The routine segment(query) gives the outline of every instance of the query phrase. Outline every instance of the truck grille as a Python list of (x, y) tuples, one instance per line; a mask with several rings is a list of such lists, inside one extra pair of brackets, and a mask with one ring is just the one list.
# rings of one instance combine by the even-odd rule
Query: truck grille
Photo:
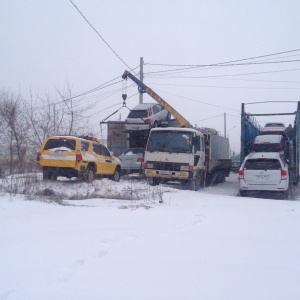
[(147, 163), (153, 163), (153, 169), (159, 170), (176, 171), (180, 171), (180, 167), (184, 165), (188, 166), (188, 164), (187, 163), (183, 164), (182, 163), (164, 162), (150, 161)]

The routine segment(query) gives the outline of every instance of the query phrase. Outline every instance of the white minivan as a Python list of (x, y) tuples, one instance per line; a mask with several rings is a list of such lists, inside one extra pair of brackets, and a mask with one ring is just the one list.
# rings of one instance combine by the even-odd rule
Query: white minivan
[(243, 162), (239, 171), (239, 188), (241, 196), (251, 195), (265, 191), (272, 191), (274, 192), (283, 199), (287, 199), (289, 194), (289, 178), (288, 165), (282, 154), (277, 152), (254, 152), (246, 156)]
[(279, 152), (287, 157), (288, 157), (288, 148), (289, 144), (288, 140), (285, 136), (279, 135), (257, 135), (252, 146), (252, 151), (250, 152)]

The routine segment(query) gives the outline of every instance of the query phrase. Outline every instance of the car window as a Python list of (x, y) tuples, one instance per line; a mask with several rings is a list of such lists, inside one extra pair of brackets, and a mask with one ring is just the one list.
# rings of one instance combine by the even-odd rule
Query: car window
[(89, 145), (90, 143), (89, 142), (81, 141), (81, 151), (88, 151)]
[(160, 112), (161, 111), (164, 110), (164, 106), (163, 108), (160, 104), (157, 104), (156, 106)]
[(96, 154), (101, 155), (101, 151), (100, 146), (101, 145), (93, 144), (93, 152)]
[(135, 148), (131, 148), (133, 149), (128, 149), (125, 153), (125, 155), (139, 154), (143, 154), (144, 150), (143, 149)]
[(195, 152), (200, 151), (200, 137), (198, 136), (196, 136), (194, 140), (194, 153), (197, 153)]
[(281, 165), (279, 160), (277, 159), (249, 159), (245, 162), (244, 169), (251, 170), (277, 170), (281, 169)]
[(72, 139), (73, 140), (62, 138), (58, 138), (60, 139), (49, 139), (46, 144), (44, 148), (44, 150), (58, 150), (58, 148), (62, 150), (66, 150), (73, 151), (75, 150), (76, 141)]
[(286, 160), (282, 154), (280, 154), (280, 158), (282, 162), (284, 165), (285, 167), (287, 164)]
[(147, 110), (131, 110), (128, 116), (128, 118), (146, 118), (148, 115)]
[(282, 149), (283, 146), (281, 144), (277, 143), (267, 143), (265, 144), (254, 144), (254, 152), (280, 152), (284, 149)]
[(110, 153), (106, 147), (102, 145), (98, 145), (100, 146), (101, 155), (108, 156), (110, 156)]
[(201, 150), (204, 151), (205, 151), (205, 146), (204, 137), (201, 137)]
[(152, 108), (154, 114), (158, 113), (159, 111), (158, 107), (156, 106), (158, 105), (154, 105)]
[(267, 127), (281, 127), (285, 128), (284, 124), (280, 123), (268, 123), (264, 126)]
[(99, 154), (97, 155), (110, 156), (110, 153), (106, 147), (102, 145), (97, 144), (93, 144), (93, 149), (94, 153)]

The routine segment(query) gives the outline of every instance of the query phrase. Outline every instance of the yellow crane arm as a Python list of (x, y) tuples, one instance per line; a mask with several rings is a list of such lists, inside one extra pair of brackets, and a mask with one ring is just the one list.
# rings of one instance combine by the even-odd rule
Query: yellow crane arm
[(150, 88), (147, 86), (141, 81), (134, 76), (128, 71), (125, 71), (123, 75), (122, 76), (123, 79), (127, 79), (128, 77), (135, 82), (138, 86), (138, 88), (139, 92), (144, 93), (146, 92), (149, 95), (161, 105), (169, 112), (175, 117), (178, 122), (180, 127), (188, 128), (192, 127), (190, 123), (178, 112), (170, 105), (157, 94)]

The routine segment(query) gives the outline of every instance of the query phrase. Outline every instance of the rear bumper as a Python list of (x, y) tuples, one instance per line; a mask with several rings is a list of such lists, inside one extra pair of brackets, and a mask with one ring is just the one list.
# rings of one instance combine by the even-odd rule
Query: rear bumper
[(125, 129), (126, 131), (139, 130), (148, 130), (152, 127), (151, 126), (150, 124), (125, 124)]
[(72, 168), (60, 167), (43, 167), (43, 171), (47, 171), (53, 173), (58, 176), (61, 176), (69, 178), (76, 177), (78, 177), (80, 174), (81, 173), (77, 170)]
[(284, 191), (288, 190), (289, 184), (288, 180), (283, 180), (279, 183), (281, 184), (274, 185), (269, 184), (259, 184), (261, 185), (255, 184), (248, 184), (243, 180), (241, 179), (239, 184), (240, 190), (245, 191)]

